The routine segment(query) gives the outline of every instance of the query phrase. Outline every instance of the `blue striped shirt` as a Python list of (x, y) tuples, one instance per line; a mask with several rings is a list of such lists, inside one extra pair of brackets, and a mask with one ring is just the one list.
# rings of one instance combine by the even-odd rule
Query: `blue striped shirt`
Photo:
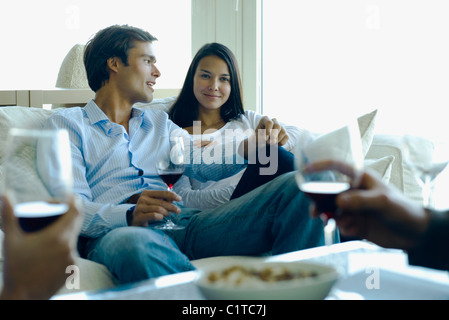
[[(92, 237), (98, 237), (117, 227), (127, 226), (126, 212), (132, 205), (122, 203), (131, 196), (144, 190), (166, 190), (166, 186), (156, 172), (156, 150), (161, 137), (167, 137), (175, 130), (181, 130), (178, 126), (168, 119), (167, 113), (159, 110), (132, 108), (128, 134), (123, 126), (110, 121), (101, 109), (92, 100), (83, 108), (72, 108), (62, 109), (52, 115), (45, 124), (46, 129), (67, 129), (70, 137), (73, 167), (74, 185), (74, 192), (82, 199), (84, 212), (84, 220), (81, 235)], [(202, 162), (195, 158), (202, 156), (195, 155), (191, 150), (189, 163), (184, 174), (202, 181), (209, 180), (218, 180), (236, 173), (243, 168), (241, 159), (237, 159), (235, 153), (232, 160), (224, 158), (229, 154), (223, 152), (223, 164), (199, 165), (193, 164)], [(39, 172), (47, 186), (51, 185), (45, 178), (51, 175)]]

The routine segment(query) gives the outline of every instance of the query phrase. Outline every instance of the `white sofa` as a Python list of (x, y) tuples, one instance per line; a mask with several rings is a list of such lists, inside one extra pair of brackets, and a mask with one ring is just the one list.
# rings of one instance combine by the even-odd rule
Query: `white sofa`
[[(403, 162), (400, 137), (374, 134), (375, 130), (375, 124), (376, 111), (358, 118), (365, 157), (365, 164), (375, 170), (383, 177), (384, 181), (388, 182), (404, 192), (407, 196), (416, 201), (422, 201), (420, 188), (416, 181), (413, 177), (410, 169), (405, 166)], [(0, 164), (3, 154), (5, 138), (10, 127), (40, 128), (47, 117), (54, 111), (37, 108), (15, 107), (4, 107), (0, 108), (0, 151)], [(116, 285), (116, 280), (104, 266), (97, 263), (79, 258), (76, 265), (80, 268), (80, 288), (77, 290), (95, 290), (109, 288)], [(174, 102), (174, 98), (167, 98), (163, 99), (157, 99), (148, 105), (142, 105), (139, 107), (165, 109)], [(226, 257), (218, 257), (193, 261), (196, 266), (203, 264), (216, 263), (222, 259), (226, 259)], [(73, 289), (64, 288), (61, 289), (60, 293), (73, 293)], [(0, 254), (0, 272), (2, 264), (2, 257)], [(0, 242), (2, 241), (3, 235), (0, 230)], [(0, 182), (2, 178), (0, 165)]]

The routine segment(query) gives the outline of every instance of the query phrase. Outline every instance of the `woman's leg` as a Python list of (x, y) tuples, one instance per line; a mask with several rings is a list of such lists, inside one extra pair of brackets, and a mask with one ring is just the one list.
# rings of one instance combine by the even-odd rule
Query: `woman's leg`
[(297, 187), (294, 173), (287, 173), (241, 197), (216, 208), (189, 215), (188, 211), (182, 213), (178, 221), (185, 225), (187, 229), (176, 232), (172, 235), (180, 248), (189, 258), (194, 259), (223, 255), (258, 255), (269, 252), (278, 254), (322, 245), (324, 244), (323, 225), (320, 219), (311, 219), (309, 212), (310, 200)]
[[(281, 147), (276, 147), (276, 151), (268, 146), (265, 158), (257, 154), (256, 159), (256, 163), (249, 164), (245, 172), (242, 176), (233, 193), (230, 200), (235, 199), (245, 194), (270, 181), (285, 173), (290, 172), (295, 170), (294, 155), (288, 151)], [(264, 174), (264, 170), (274, 165), (276, 168), (275, 172), (271, 174)], [(270, 161), (264, 164), (261, 163), (261, 159)], [(271, 171), (270, 169), (265, 171)]]

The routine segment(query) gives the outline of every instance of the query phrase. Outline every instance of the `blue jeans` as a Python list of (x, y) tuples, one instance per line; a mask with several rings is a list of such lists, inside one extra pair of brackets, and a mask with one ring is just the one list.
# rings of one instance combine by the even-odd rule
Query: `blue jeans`
[[(267, 159), (272, 159), (272, 161), (276, 161), (276, 169), (274, 173), (270, 174), (261, 174), (263, 168), (269, 168), (272, 164), (271, 162), (263, 164), (262, 165), (260, 156), (256, 156), (256, 163), (249, 164), (236, 187), (231, 197), (231, 200), (239, 197), (276, 178), (281, 175), (295, 170), (295, 160), (294, 155), (282, 147), (267, 146), (265, 154)], [(270, 157), (275, 150), (276, 154)]]
[(87, 258), (105, 265), (117, 278), (121, 284), (194, 269), (190, 260), (222, 255), (259, 255), (269, 252), (277, 254), (323, 245), (323, 226), (320, 219), (311, 219), (309, 213), (309, 200), (298, 188), (293, 173), (287, 173), (239, 198), (217, 208), (203, 211), (195, 209), (183, 208), (181, 214), (173, 219), (178, 223), (186, 226), (184, 230), (170, 231), (161, 231), (153, 228), (129, 227), (115, 229), (100, 238), (90, 240), (87, 246)]

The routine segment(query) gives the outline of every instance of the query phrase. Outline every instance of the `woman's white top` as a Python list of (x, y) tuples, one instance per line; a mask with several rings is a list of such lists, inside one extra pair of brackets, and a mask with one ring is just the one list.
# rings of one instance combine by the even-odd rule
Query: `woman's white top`
[[(174, 192), (181, 196), (185, 207), (191, 208), (204, 209), (214, 208), (229, 201), (232, 194), (245, 170), (243, 170), (235, 175), (219, 181), (211, 181), (203, 182), (184, 176), (174, 185)], [(215, 142), (202, 148), (212, 148), (225, 139), (234, 133), (237, 138), (245, 139), (245, 134), (242, 133), (254, 132), (263, 116), (253, 111), (247, 111), (237, 120), (232, 120), (220, 129), (210, 133), (202, 134), (193, 134), (194, 141), (198, 141), (197, 147), (200, 147), (201, 141), (213, 141)], [(313, 135), (309, 131), (298, 128), (294, 126), (287, 126), (281, 123), (286, 130), (289, 137), (288, 142), (283, 146), (286, 150), (291, 151), (298, 145), (305, 145), (313, 139)]]

